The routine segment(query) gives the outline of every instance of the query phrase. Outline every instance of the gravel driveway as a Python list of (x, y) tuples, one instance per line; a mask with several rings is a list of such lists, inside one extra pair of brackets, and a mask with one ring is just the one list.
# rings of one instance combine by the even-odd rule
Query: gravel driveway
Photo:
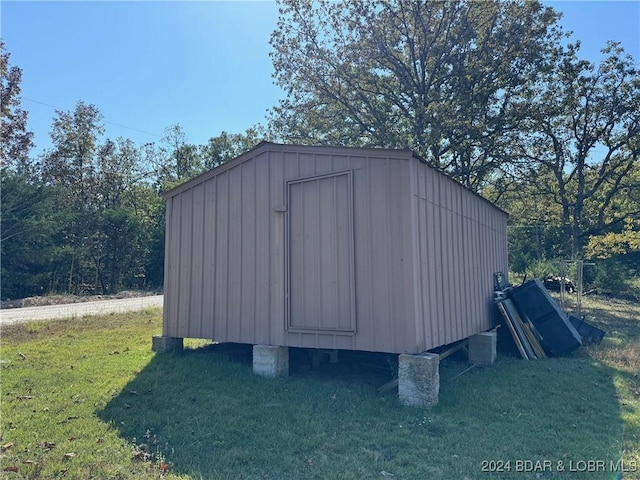
[(116, 312), (134, 311), (163, 306), (163, 295), (106, 300), (67, 304), (18, 308), (4, 309), (0, 310), (0, 325), (4, 326), (19, 323), (30, 321), (76, 317), (81, 317), (87, 315), (98, 315)]

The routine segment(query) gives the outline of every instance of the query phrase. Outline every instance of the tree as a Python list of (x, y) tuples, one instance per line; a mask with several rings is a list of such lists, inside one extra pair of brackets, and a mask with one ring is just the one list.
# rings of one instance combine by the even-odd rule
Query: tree
[(150, 231), (152, 220), (149, 209), (153, 207), (148, 201), (145, 191), (153, 191), (152, 187), (146, 180), (146, 172), (142, 171), (142, 152), (131, 140), (119, 138), (115, 142), (107, 139), (99, 149), (97, 156), (96, 185), (96, 194), (92, 222), (87, 236), (91, 257), (95, 270), (95, 284), (104, 292), (113, 292), (123, 288), (141, 288), (145, 286), (145, 267), (149, 253)]
[(63, 246), (60, 250), (55, 270), (66, 277), (66, 284), (63, 288), (59, 283), (57, 288), (73, 293), (82, 290), (91, 290), (93, 283), (87, 279), (93, 279), (91, 273), (96, 269), (92, 260), (89, 241), (95, 219), (95, 209), (97, 198), (97, 156), (100, 146), (100, 140), (104, 131), (101, 114), (96, 106), (79, 101), (72, 112), (56, 110), (50, 134), (53, 147), (42, 154), (38, 161), (38, 170), (41, 180), (47, 185), (59, 188), (58, 208), (68, 213), (68, 220), (63, 224)]
[(266, 133), (262, 127), (258, 126), (254, 126), (247, 129), (244, 134), (231, 134), (224, 131), (217, 137), (212, 137), (208, 140), (207, 144), (200, 147), (200, 154), (202, 158), (204, 169), (208, 170), (217, 167), (241, 154), (249, 150), (262, 141), (266, 139)]
[[(171, 188), (202, 172), (203, 168), (201, 159), (199, 155), (197, 146), (187, 142), (187, 137), (182, 127), (178, 123), (166, 128), (159, 150), (155, 154), (159, 167), (158, 182), (161, 190)], [(154, 149), (150, 149), (149, 153)]]
[(71, 199), (81, 208), (88, 204), (91, 196), (95, 194), (95, 176), (97, 156), (100, 139), (104, 131), (101, 114), (96, 106), (79, 101), (73, 112), (56, 110), (50, 134), (53, 148), (45, 152), (39, 160), (40, 174), (45, 181), (53, 185), (64, 185), (69, 193)]
[(556, 57), (554, 68), (547, 71), (541, 81), (531, 85), (527, 98), (531, 114), (512, 143), (515, 155), (520, 157), (518, 172), (524, 174), (535, 195), (549, 197), (559, 208), (559, 218), (571, 242), (571, 257), (580, 256), (589, 237), (621, 229), (626, 220), (640, 215), (639, 203), (629, 201), (629, 192), (640, 190), (640, 178), (638, 174), (640, 150), (640, 73), (631, 57), (626, 55), (619, 45), (611, 43), (603, 50), (604, 59), (598, 67), (577, 57), (577, 46), (571, 46)]
[(4, 41), (0, 38), (0, 75), (1, 79), (0, 92), (0, 140), (0, 167), (16, 170), (28, 170), (29, 164), (29, 151), (33, 147), (32, 132), (27, 130), (27, 112), (20, 108), (20, 100), (22, 72), (20, 68), (9, 65), (10, 54), (5, 49)]
[(48, 267), (56, 281), (52, 283), (54, 289), (72, 292), (95, 292), (110, 293), (125, 288), (144, 288), (147, 284), (147, 273), (153, 233), (157, 231), (159, 199), (147, 171), (147, 147), (139, 148), (129, 139), (103, 140), (102, 116), (95, 106), (79, 102), (73, 112), (56, 111), (51, 132), (53, 148), (43, 154), (39, 161), (39, 171), (44, 184), (57, 190), (57, 209), (67, 213), (61, 226), (56, 253)]
[(22, 174), (2, 168), (0, 175), (2, 185), (1, 194), (2, 214), (0, 218), (0, 255), (2, 298), (18, 298), (46, 293), (54, 289), (55, 275), (52, 265), (55, 264), (61, 250), (63, 226), (68, 219), (65, 210), (59, 207), (58, 199), (61, 193), (57, 188), (45, 185)]
[(270, 129), (281, 139), (303, 143), (328, 143), (345, 145), (411, 148), (431, 164), (446, 171), (469, 187), (479, 190), (498, 165), (507, 159), (508, 150), (502, 141), (504, 133), (520, 127), (523, 116), (518, 100), (520, 92), (545, 69), (549, 52), (557, 46), (563, 32), (555, 25), (559, 14), (535, 1), (494, 1), (417, 2), (410, 0), (357, 0), (341, 3), (282, 0), (277, 28), (271, 38), (276, 81), (288, 94), (271, 113)]

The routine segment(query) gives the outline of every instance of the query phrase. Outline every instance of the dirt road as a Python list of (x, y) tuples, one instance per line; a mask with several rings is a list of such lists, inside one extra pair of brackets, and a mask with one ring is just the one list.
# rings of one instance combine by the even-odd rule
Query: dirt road
[(162, 307), (163, 303), (163, 295), (150, 296), (121, 299), (104, 300), (89, 302), (20, 308), (4, 309), (0, 310), (0, 325), (4, 326), (23, 322), (74, 317), (81, 317), (87, 315), (98, 315), (116, 312), (134, 311), (149, 308)]

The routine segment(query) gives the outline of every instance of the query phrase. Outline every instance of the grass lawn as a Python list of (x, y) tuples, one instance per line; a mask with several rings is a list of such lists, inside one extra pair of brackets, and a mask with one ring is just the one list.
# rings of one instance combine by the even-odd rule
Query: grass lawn
[[(567, 358), (527, 361), (500, 354), (495, 367), (470, 369), (463, 360), (450, 357), (441, 363), (440, 405), (430, 410), (409, 408), (399, 405), (396, 392), (378, 393), (377, 387), (392, 377), (394, 369), (376, 357), (366, 358), (344, 355), (352, 361), (308, 369), (300, 351), (292, 352), (292, 375), (287, 379), (266, 379), (252, 375), (249, 348), (211, 345), (191, 340), (182, 356), (156, 355), (150, 350), (151, 336), (161, 331), (161, 316), (159, 310), (20, 325), (1, 329), (0, 478), (80, 479), (469, 479), (498, 478), (527, 479), (640, 479), (640, 306), (631, 303), (586, 299), (583, 305), (590, 321), (609, 332), (600, 346), (583, 347)], [(614, 467), (626, 469), (623, 477)]]

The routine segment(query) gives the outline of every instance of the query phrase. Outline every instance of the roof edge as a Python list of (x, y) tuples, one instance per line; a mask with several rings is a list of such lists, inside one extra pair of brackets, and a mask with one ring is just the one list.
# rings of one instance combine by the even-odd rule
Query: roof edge
[(271, 151), (277, 151), (284, 152), (289, 151), (298, 152), (302, 150), (308, 150), (316, 153), (323, 150), (334, 150), (338, 149), (366, 154), (383, 154), (398, 158), (415, 159), (451, 180), (500, 211), (509, 216), (509, 213), (479, 193), (466, 186), (452, 177), (442, 169), (431, 164), (411, 149), (400, 149), (377, 147), (355, 147), (319, 144), (309, 145), (276, 143), (267, 141), (262, 141), (249, 150), (215, 168), (202, 173), (173, 188), (162, 193), (163, 198), (167, 200), (233, 167), (260, 154)]
[(266, 152), (275, 150), (284, 152), (291, 151), (312, 150), (316, 154), (320, 150), (334, 150), (336, 149), (362, 152), (363, 153), (379, 154), (383, 153), (390, 157), (392, 155), (398, 158), (406, 157), (408, 159), (414, 152), (409, 149), (400, 149), (369, 147), (355, 147), (315, 144), (316, 145), (283, 144), (266, 141), (262, 141), (251, 149), (228, 161), (219, 166), (198, 175), (166, 191), (161, 194), (165, 200), (177, 195), (197, 184), (203, 182), (220, 173), (259, 154)]

